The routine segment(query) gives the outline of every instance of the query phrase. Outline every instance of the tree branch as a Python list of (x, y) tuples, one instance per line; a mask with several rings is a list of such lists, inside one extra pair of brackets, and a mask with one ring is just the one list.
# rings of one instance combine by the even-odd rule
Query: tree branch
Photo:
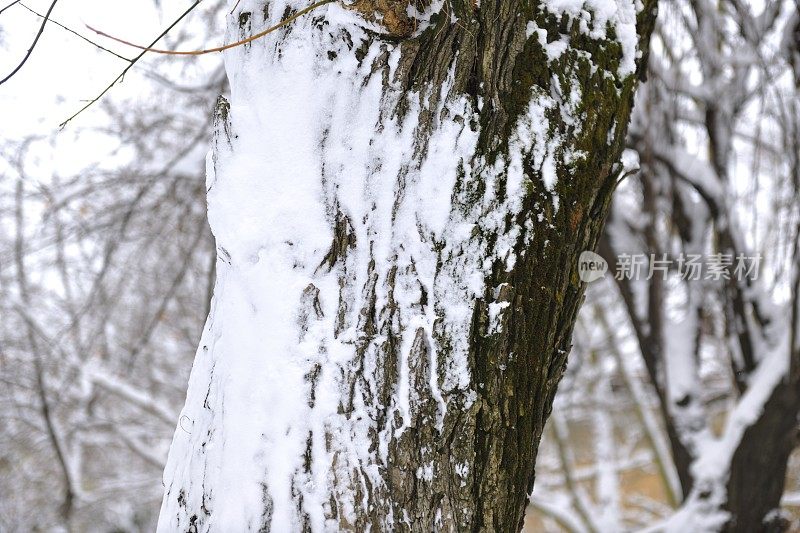
[[(0, 85), (2, 85), (14, 76), (24, 65), (30, 57), (40, 38), (43, 32), (50, 15), (58, 0), (53, 0), (49, 8), (44, 17), (44, 19), (30, 47), (22, 60), (13, 71), (0, 81)], [(8, 5), (4, 10), (8, 8)]]
[[(79, 110), (60, 124), (58, 128), (63, 128), (72, 120), (103, 97), (117, 82), (121, 80), (130, 69), (144, 56), (147, 51), (145, 50), (132, 59), (127, 67), (97, 96), (91, 100)], [(200, 4), (200, 0), (197, 0), (165, 29), (157, 38), (153, 40), (150, 46), (155, 44), (178, 24), (184, 18)]]

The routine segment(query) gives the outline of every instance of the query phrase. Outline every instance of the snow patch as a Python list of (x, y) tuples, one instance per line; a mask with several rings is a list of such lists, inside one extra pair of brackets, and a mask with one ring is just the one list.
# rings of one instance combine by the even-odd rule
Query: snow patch
[[(636, 29), (636, 19), (637, 11), (643, 8), (640, 1), (626, 0), (546, 0), (545, 5), (547, 10), (559, 16), (568, 15), (578, 20), (581, 32), (594, 39), (607, 39), (606, 29), (609, 24), (615, 30), (616, 38), (622, 49), (622, 56), (618, 72), (619, 76), (624, 77), (632, 74), (635, 70), (635, 63), (637, 56), (638, 39)], [(548, 57), (558, 57), (561, 44), (551, 50), (547, 48), (556, 43), (548, 45), (543, 44), (548, 52)], [(543, 39), (540, 33), (539, 40)]]

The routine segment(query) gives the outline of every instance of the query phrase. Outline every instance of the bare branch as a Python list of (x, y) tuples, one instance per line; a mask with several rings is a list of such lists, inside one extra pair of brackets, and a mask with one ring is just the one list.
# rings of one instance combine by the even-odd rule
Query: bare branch
[(30, 47), (20, 63), (12, 70), (13, 71), (0, 81), (0, 85), (2, 85), (14, 76), (24, 65), (30, 57), (40, 38), (43, 32), (50, 15), (58, 0), (53, 0), (36, 35)]
[[(103, 97), (116, 83), (123, 79), (126, 73), (144, 56), (147, 51), (145, 50), (132, 59), (127, 67), (97, 96), (90, 101), (75, 113), (60, 124), (59, 127), (63, 128), (72, 120)], [(155, 44), (200, 4), (200, 0), (197, 0), (165, 29), (157, 38), (152, 41), (151, 46)]]
[(178, 51), (152, 48), (151, 46), (142, 46), (113, 36), (87, 25), (86, 27), (99, 35), (106, 37), (120, 43), (148, 52), (167, 55), (194, 56), (203, 55), (211, 53), (220, 52), (246, 44), (261, 38), (288, 24), (309, 12), (337, 0), (322, 0), (307, 7), (288, 17), (277, 24), (250, 37), (236, 42), (208, 49), (188, 51)]

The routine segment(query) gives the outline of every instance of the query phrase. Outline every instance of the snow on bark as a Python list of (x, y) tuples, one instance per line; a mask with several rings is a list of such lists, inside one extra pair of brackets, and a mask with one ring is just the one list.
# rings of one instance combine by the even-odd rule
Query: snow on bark
[[(401, 44), (374, 37), (375, 30), (356, 12), (332, 3), (264, 40), (226, 52), (225, 62), (231, 85), (231, 101), (220, 100), (207, 180), (209, 220), (218, 247), (217, 278), (212, 307), (195, 360), (187, 396), (165, 470), (165, 489), (159, 531), (398, 529), (469, 526), (480, 520), (510, 520), (500, 508), (484, 517), (466, 504), (487, 486), (498, 491), (503, 479), (489, 483), (479, 476), (498, 476), (500, 450), (479, 429), (499, 414), (481, 419), (493, 383), (475, 380), (477, 350), (498, 350), (511, 365), (529, 367), (526, 356), (544, 361), (543, 396), (535, 411), (505, 403), (510, 421), (547, 412), (563, 365), (580, 290), (570, 289), (563, 323), (527, 355), (505, 338), (523, 322), (510, 283), (488, 281), (513, 277), (533, 239), (542, 214), (525, 207), (533, 191), (544, 188), (557, 203), (557, 173), (590, 157), (573, 149), (581, 134), (582, 94), (576, 85), (568, 96), (532, 88), (523, 112), (506, 133), (504, 150), (496, 149), (497, 132), (484, 130), (480, 110), (491, 103), (456, 90), (455, 60), (440, 80), (409, 91), (397, 73), (409, 69)], [(229, 18), (230, 39), (249, 28), (271, 25), (303, 6), (291, 0), (263, 3), (243, 0)], [(594, 191), (605, 185), (626, 125), (614, 123), (612, 133), (602, 132), (615, 147), (596, 159), (606, 170), (592, 174)], [(542, 421), (521, 439), (524, 477), (532, 479), (532, 459)], [(573, 239), (595, 233), (603, 212), (594, 223), (572, 215)], [(521, 513), (527, 492), (504, 487), (515, 513)], [(509, 345), (476, 348), (476, 334)], [(515, 46), (524, 44), (525, 22), (512, 17), (510, 24), (520, 26)], [(492, 156), (479, 148), (482, 133), (491, 138)], [(631, 96), (626, 93), (621, 114), (627, 118)], [(569, 128), (548, 122), (559, 115)], [(560, 275), (562, 295), (571, 285)], [(635, 83), (623, 65), (628, 88)]]
[[(636, 66), (636, 60), (641, 57), (641, 53), (638, 49), (639, 38), (636, 27), (636, 16), (644, 7), (641, 0), (632, 1), (622, 0), (545, 0), (546, 8), (554, 14), (570, 14), (579, 21), (579, 31), (596, 39), (606, 39), (608, 29), (612, 28), (622, 49), (622, 57), (618, 71), (622, 77), (634, 73)], [(566, 50), (568, 44), (568, 39), (558, 41), (557, 52), (550, 48), (547, 55), (552, 58), (559, 56), (558, 51)]]

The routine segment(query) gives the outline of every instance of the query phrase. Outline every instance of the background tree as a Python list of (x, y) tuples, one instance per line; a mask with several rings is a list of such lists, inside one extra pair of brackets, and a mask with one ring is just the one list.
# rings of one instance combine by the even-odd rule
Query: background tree
[[(0, 147), (0, 392), (0, 531), (152, 531), (163, 490), (161, 479), (170, 437), (185, 393), (183, 386), (212, 288), (214, 250), (205, 215), (203, 173), (213, 96), (227, 87), (221, 64), (151, 60), (132, 69), (124, 88), (68, 130), (21, 139), (4, 138)], [(214, 28), (221, 3), (204, 5), (167, 43), (191, 45), (220, 32)], [(45, 43), (60, 36), (92, 56), (92, 46), (50, 22), (42, 39)], [(10, 28), (40, 19), (19, 4), (0, 17)], [(58, 123), (79, 103), (70, 101), (50, 123)], [(99, 49), (96, 54), (110, 57), (118, 69), (125, 61)], [(28, 63), (47, 59), (44, 47)], [(64, 21), (63, 13), (54, 10), (55, 21)], [(5, 122), (2, 132), (10, 134), (12, 124)]]

